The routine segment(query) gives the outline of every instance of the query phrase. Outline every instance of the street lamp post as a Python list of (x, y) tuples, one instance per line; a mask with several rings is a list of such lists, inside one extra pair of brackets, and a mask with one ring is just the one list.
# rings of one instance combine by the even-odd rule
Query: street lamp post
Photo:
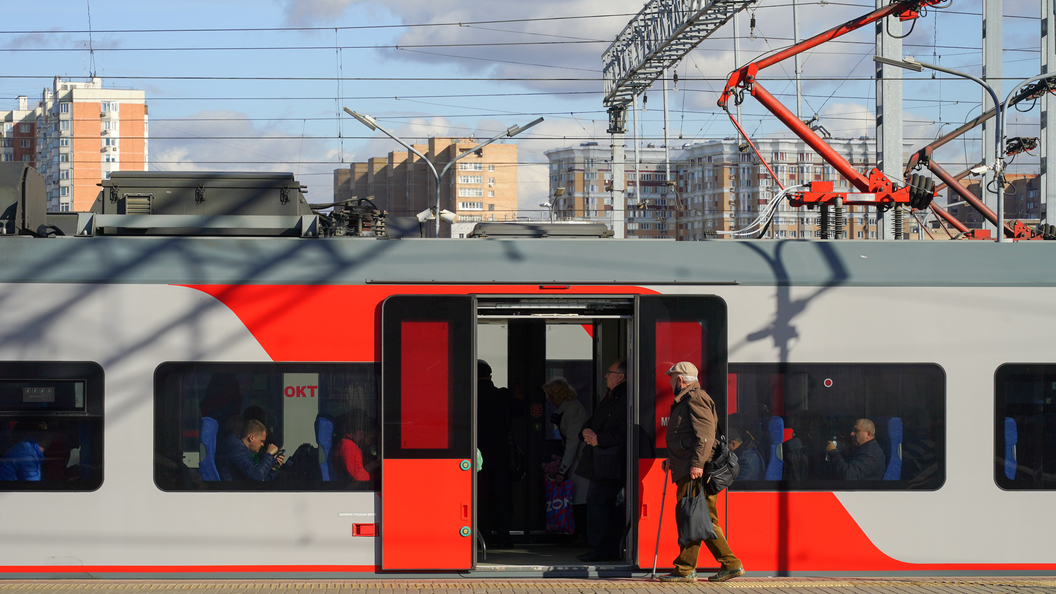
[(440, 214), (441, 180), (450, 168), (460, 159), (471, 154), (504, 137), (512, 137), (542, 122), (543, 118), (538, 118), (524, 126), (512, 126), (503, 132), (488, 140), (475, 146), (467, 151), (457, 155), (445, 165), (442, 171), (438, 172), (436, 168), (424, 155), (390, 131), (379, 125), (373, 117), (355, 112), (345, 106), (344, 111), (372, 130), (380, 131), (425, 161), (434, 177), (436, 187), (434, 212), (436, 221), (435, 228), (435, 237), (439, 237), (440, 229)]
[(549, 217), (550, 223), (553, 223), (553, 209), (554, 205), (550, 202), (544, 202), (539, 204), (539, 206), (545, 208), (549, 210)]
[(915, 60), (911, 57), (906, 57), (902, 60), (891, 59), (880, 56), (874, 56), (874, 61), (918, 72), (926, 68), (971, 80), (979, 84), (991, 95), (996, 111), (995, 135), (996, 137), (994, 170), (997, 189), (997, 242), (1005, 241), (1004, 237), (1003, 188), (1000, 178), (1003, 167), (1003, 124), (1004, 112), (1001, 108), (1002, 104), (993, 88), (983, 80), (970, 74)]

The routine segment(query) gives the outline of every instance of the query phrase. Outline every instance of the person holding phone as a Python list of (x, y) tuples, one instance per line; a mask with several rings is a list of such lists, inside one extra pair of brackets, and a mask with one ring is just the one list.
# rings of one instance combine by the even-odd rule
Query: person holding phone
[[(226, 481), (243, 480), (262, 481), (275, 480), (278, 475), (278, 469), (286, 460), (276, 444), (269, 444), (265, 447), (267, 428), (260, 422), (253, 419), (246, 421), (239, 435), (230, 435), (223, 444), (217, 465), (222, 480)], [(254, 462), (254, 455), (262, 451), (259, 462)]]

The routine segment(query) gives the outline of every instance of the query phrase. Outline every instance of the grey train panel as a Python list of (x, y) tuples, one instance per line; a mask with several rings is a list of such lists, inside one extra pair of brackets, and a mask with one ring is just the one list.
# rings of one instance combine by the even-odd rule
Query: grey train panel
[(39, 239), (8, 237), (0, 248), (0, 282), (166, 283), (171, 284), (335, 284), (460, 282), (562, 283), (795, 285), (804, 286), (1056, 286), (1056, 260), (1052, 245), (1042, 242), (1005, 243), (940, 241), (930, 242), (719, 241), (691, 242), (595, 240), (419, 240), (224, 238), (67, 238)]

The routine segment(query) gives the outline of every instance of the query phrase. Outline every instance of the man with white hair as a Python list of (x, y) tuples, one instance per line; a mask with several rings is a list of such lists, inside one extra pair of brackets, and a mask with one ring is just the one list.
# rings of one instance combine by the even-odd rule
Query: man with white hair
[[(672, 481), (677, 485), (677, 501), (691, 495), (694, 482), (704, 476), (704, 464), (712, 458), (718, 421), (714, 402), (698, 382), (698, 370), (693, 363), (683, 361), (672, 366), (666, 373), (671, 379), (672, 390), (675, 396), (671, 406), (666, 438), (668, 458), (664, 463), (664, 470), (670, 469)], [(719, 572), (707, 579), (713, 582), (722, 582), (745, 574), (743, 564), (732, 552), (719, 525), (716, 506), (717, 496), (709, 494), (706, 499), (716, 538), (703, 541), (721, 567)], [(659, 579), (666, 582), (695, 582), (697, 563), (701, 541), (680, 544), (680, 555), (674, 560), (675, 570)]]
[(857, 420), (850, 434), (851, 439), (855, 447), (854, 456), (847, 462), (835, 444), (831, 442), (826, 446), (826, 460), (830, 462), (836, 477), (847, 480), (882, 480), (886, 469), (886, 461), (883, 451), (875, 439), (875, 424), (869, 419), (863, 418)]

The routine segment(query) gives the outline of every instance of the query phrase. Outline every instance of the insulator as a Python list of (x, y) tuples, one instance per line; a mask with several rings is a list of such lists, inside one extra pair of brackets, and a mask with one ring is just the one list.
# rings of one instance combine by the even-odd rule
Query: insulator
[(894, 237), (899, 240), (904, 238), (903, 233), (903, 209), (901, 204), (897, 204), (894, 209)]
[(820, 209), (821, 211), (820, 215), (821, 225), (821, 239), (831, 239), (831, 232), (830, 225), (831, 227), (830, 214), (830, 205), (822, 204)]
[(844, 217), (844, 207), (842, 198), (837, 198), (834, 208), (834, 239), (843, 239)]

